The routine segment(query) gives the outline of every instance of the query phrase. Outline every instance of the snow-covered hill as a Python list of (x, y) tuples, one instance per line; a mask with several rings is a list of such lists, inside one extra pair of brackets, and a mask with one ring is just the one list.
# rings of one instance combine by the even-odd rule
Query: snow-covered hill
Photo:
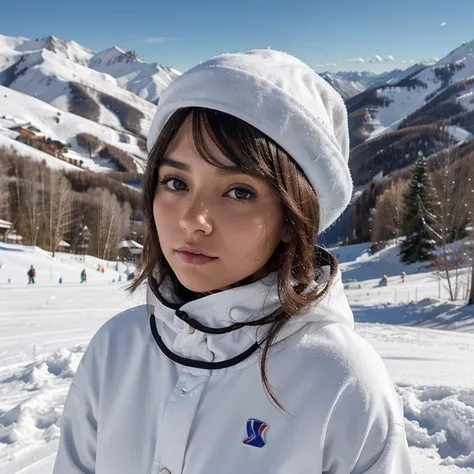
[[(47, 137), (70, 145), (70, 151), (66, 156), (76, 157), (82, 160), (85, 168), (95, 171), (110, 170), (102, 167), (94, 159), (90, 159), (86, 150), (78, 146), (75, 137), (82, 132), (95, 136), (105, 143), (111, 144), (135, 157), (139, 169), (143, 169), (143, 164), (146, 154), (138, 145), (136, 136), (130, 132), (117, 130), (111, 127), (103, 125), (68, 112), (63, 112), (43, 101), (12, 89), (0, 85), (0, 129), (1, 145), (15, 148), (19, 152), (35, 158), (41, 153), (40, 160), (45, 154), (33, 148), (15, 141), (16, 135), (9, 130), (17, 125), (30, 124), (37, 128)], [(49, 159), (68, 165), (62, 161), (48, 155)]]
[[(367, 108), (369, 117), (368, 122), (373, 126), (372, 135), (377, 135), (389, 130), (394, 130), (400, 126), (403, 121), (431, 104), (436, 105), (436, 101), (441, 99), (454, 104), (452, 115), (474, 111), (474, 101), (472, 100), (474, 89), (474, 41), (463, 45), (432, 66), (427, 67), (419, 72), (400, 81), (394, 86), (383, 86), (377, 89), (375, 96), (366, 102), (362, 101), (360, 107)], [(433, 114), (436, 118), (436, 109)]]

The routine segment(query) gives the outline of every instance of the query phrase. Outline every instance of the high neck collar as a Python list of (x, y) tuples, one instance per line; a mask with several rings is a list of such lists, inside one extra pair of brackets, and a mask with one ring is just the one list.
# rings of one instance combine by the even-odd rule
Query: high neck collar
[(159, 288), (159, 293), (152, 292), (156, 302), (162, 311), (183, 313), (203, 327), (219, 331), (236, 324), (259, 320), (275, 311), (280, 305), (277, 286), (277, 273), (275, 272), (255, 282), (202, 296), (188, 302), (180, 302), (173, 293), (170, 282), (166, 280)]
[[(148, 291), (148, 301), (152, 318), (151, 323), (155, 328), (154, 335), (163, 352), (171, 358), (175, 355), (178, 363), (199, 369), (201, 364), (203, 369), (226, 368), (226, 361), (232, 360), (241, 367), (239, 356), (247, 352), (253, 347), (255, 352), (269, 327), (269, 323), (259, 326), (246, 326), (233, 330), (231, 326), (259, 320), (277, 310), (280, 306), (276, 273), (272, 273), (259, 281), (246, 285), (211, 294), (183, 304), (166, 304), (165, 301), (174, 301), (169, 286), (165, 284), (160, 287), (161, 299), (152, 292)], [(310, 307), (304, 315), (290, 318), (280, 332), (274, 344), (286, 338), (311, 322), (319, 324), (328, 324), (337, 322), (353, 326), (352, 314), (344, 294), (339, 270), (329, 291), (318, 303)], [(311, 286), (324, 285), (329, 272), (328, 268), (322, 274), (322, 278)], [(190, 363), (185, 360), (195, 361)]]

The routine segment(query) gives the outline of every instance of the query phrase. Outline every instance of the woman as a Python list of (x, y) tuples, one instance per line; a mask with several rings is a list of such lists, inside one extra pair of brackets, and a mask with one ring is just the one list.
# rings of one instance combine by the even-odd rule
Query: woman
[(352, 184), (347, 162), (349, 146), (346, 109), (340, 96), (306, 65), (290, 55), (268, 49), (215, 57), (178, 77), (162, 95), (148, 139), (150, 153), (143, 182), (143, 211), (148, 227), (140, 270), (132, 289), (148, 283), (148, 305), (121, 313), (106, 323), (92, 339), (77, 371), (65, 405), (55, 474), (89, 473), (106, 474), (231, 474), (254, 473), (407, 474), (411, 473), (401, 403), (382, 361), (372, 348), (353, 331), (353, 317), (345, 297), (336, 259), (315, 245), (317, 236), (341, 214), (351, 198)]

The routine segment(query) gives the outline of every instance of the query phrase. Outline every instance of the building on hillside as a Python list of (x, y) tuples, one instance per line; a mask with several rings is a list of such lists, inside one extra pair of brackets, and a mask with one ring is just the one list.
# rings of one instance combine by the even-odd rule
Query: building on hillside
[(61, 252), (70, 253), (71, 247), (71, 245), (67, 242), (63, 240), (61, 240), (56, 247), (55, 251), (57, 252)]
[(119, 258), (130, 261), (134, 261), (136, 262), (140, 260), (143, 248), (144, 246), (133, 240), (122, 240), (119, 245)]
[(11, 222), (1, 219), (0, 220), (0, 241), (7, 243), (20, 243), (23, 239), (22, 235), (17, 234), (17, 231), (13, 228), (13, 224)]
[(9, 232), (12, 227), (12, 223), (2, 219), (0, 219), (0, 241), (1, 241), (5, 242), (7, 233)]
[(59, 158), (63, 158), (64, 154), (68, 152), (68, 146), (60, 141), (51, 139), (46, 137), (42, 145), (42, 151), (43, 151)]
[(19, 133), (18, 141), (23, 141), (19, 138), (34, 140), (40, 139), (44, 139), (45, 135), (39, 129), (28, 123), (22, 125), (18, 125), (10, 128), (10, 130)]
[(45, 136), (45, 135), (42, 131), (30, 124), (24, 124), (22, 125), (17, 125), (9, 129), (10, 131), (18, 133), (16, 140), (20, 142), (38, 149), (57, 158), (64, 159), (64, 155), (68, 152), (68, 146), (58, 140), (55, 140)]

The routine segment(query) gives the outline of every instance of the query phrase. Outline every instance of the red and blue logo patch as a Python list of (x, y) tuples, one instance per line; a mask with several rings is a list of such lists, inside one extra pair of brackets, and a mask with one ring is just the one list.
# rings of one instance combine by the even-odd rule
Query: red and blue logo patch
[(247, 422), (247, 437), (243, 440), (243, 444), (256, 447), (261, 448), (265, 445), (265, 438), (264, 436), (268, 426), (267, 424), (257, 419), (249, 418)]

